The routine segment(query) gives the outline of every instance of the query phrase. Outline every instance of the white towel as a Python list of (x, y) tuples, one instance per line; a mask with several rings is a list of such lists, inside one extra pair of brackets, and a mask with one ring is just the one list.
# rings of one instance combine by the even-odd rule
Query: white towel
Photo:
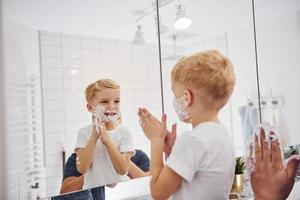
[(250, 141), (254, 133), (255, 129), (259, 123), (259, 110), (257, 107), (253, 106), (243, 106), (239, 108), (239, 111), (242, 123), (242, 134), (245, 146)]
[(283, 147), (285, 147), (289, 146), (290, 143), (289, 138), (289, 132), (287, 124), (285, 119), (284, 114), (281, 108), (280, 107), (274, 108), (276, 109), (269, 107), (264, 107), (262, 110), (262, 119), (263, 123), (266, 122), (268, 123), (276, 129), (279, 133), (280, 137), (280, 141)]

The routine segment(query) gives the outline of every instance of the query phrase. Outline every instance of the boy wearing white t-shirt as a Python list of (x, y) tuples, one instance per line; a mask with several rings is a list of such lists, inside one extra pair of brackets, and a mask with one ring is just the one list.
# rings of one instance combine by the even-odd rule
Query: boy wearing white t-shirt
[[(171, 132), (167, 131), (166, 126), (166, 113), (162, 117), (161, 123), (144, 108), (139, 109), (139, 116), (144, 133), (151, 142), (151, 154), (150, 173), (152, 177), (150, 185), (153, 199), (168, 199), (171, 195), (173, 199), (185, 200), (219, 200), (228, 199), (231, 188), (234, 175), (235, 164), (234, 147), (231, 139), (225, 127), (219, 121), (218, 113), (227, 102), (231, 95), (235, 84), (235, 77), (231, 62), (217, 51), (208, 51), (181, 58), (177, 63), (173, 69), (171, 74), (172, 88), (174, 95), (174, 107), (181, 121), (193, 124), (193, 130), (184, 132), (176, 140), (176, 126), (173, 126)], [(168, 157), (166, 164), (163, 161), (163, 154), (164, 150)]]
[(108, 79), (101, 79), (89, 85), (85, 91), (88, 111), (93, 113), (93, 123), (80, 129), (77, 136), (77, 140), (75, 150), (77, 157), (76, 165), (79, 172), (84, 175), (84, 182), (83, 189), (116, 183), (122, 180), (122, 175), (126, 174), (130, 166), (130, 158), (134, 153), (132, 137), (131, 133), (127, 128), (122, 125), (119, 125), (120, 117), (120, 88), (119, 84), (112, 80)]

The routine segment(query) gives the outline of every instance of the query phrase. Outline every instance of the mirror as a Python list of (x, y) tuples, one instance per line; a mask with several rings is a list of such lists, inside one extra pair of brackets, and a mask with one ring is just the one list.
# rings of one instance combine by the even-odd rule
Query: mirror
[(277, 0), (272, 2), (266, 1), (255, 1), (255, 11), (258, 59), (259, 69), (260, 95), (262, 117), (262, 121), (271, 124), (280, 133), (282, 146), (286, 147), (300, 143), (300, 136), (298, 132), (298, 114), (300, 110), (298, 103), (300, 100), (300, 81), (298, 75), (300, 72), (298, 61), (298, 56), (300, 48), (300, 2), (295, 0), (281, 1)]
[[(170, 123), (179, 122), (172, 105), (173, 97), (171, 90), (170, 76), (171, 70), (176, 62), (180, 57), (200, 51), (216, 49), (231, 60), (234, 67), (236, 78), (236, 84), (230, 100), (227, 104), (221, 111), (220, 120), (226, 127), (234, 141), (236, 156), (244, 155), (245, 151), (245, 144), (249, 136), (253, 134), (255, 126), (259, 123), (257, 102), (258, 100), (256, 78), (256, 70), (254, 44), (251, 0), (247, 1), (223, 1), (219, 0), (207, 1), (199, 1), (186, 0), (182, 1), (172, 1), (160, 8), (161, 24), (162, 62), (163, 68), (163, 83), (164, 105), (165, 112), (169, 114), (168, 120)], [(191, 21), (190, 24), (184, 24), (180, 27), (179, 19), (177, 14), (183, 10)], [(178, 134), (192, 128), (182, 123), (178, 123)]]
[[(55, 2), (48, 0), (36, 1), (4, 0), (3, 5), (3, 26), (5, 42), (4, 46), (7, 69), (5, 73), (9, 81), (10, 96), (6, 99), (9, 114), (7, 118), (9, 126), (14, 128), (8, 130), (8, 151), (10, 156), (8, 160), (8, 199), (33, 199), (39, 196), (43, 197), (51, 196), (55, 199), (60, 192), (63, 175), (63, 169), (74, 149), (78, 130), (91, 122), (91, 114), (87, 112), (84, 90), (88, 84), (101, 78), (110, 78), (116, 80), (121, 86), (121, 101), (122, 123), (130, 129), (133, 135), (133, 145), (135, 149), (140, 149), (149, 157), (150, 147), (139, 126), (136, 112), (139, 106), (151, 108), (151, 112), (159, 117), (163, 111), (169, 114), (168, 123), (178, 121), (171, 104), (173, 97), (170, 88), (170, 71), (179, 57), (193, 52), (210, 49), (216, 49), (228, 56), (235, 66), (236, 82), (234, 94), (222, 113), (221, 118), (233, 138), (237, 155), (244, 155), (244, 146), (248, 132), (242, 131), (249, 123), (249, 117), (257, 118), (258, 108), (251, 0), (239, 2), (232, 0), (224, 2), (220, 0), (204, 1), (187, 0), (183, 1), (160, 1), (160, 16), (155, 15), (155, 3), (144, 0), (134, 1), (65, 1)], [(149, 176), (129, 181), (120, 182), (112, 189), (105, 187), (106, 199), (120, 199), (136, 197), (149, 198)], [(178, 4), (184, 4), (187, 14), (192, 20), (191, 26), (183, 30), (174, 29), (174, 21), (179, 8)], [(178, 134), (190, 128), (178, 122)], [(247, 113), (241, 116), (241, 109), (247, 109)], [(161, 49), (159, 48), (157, 35), (161, 40)], [(160, 24), (158, 36), (156, 25)]]
[[(9, 44), (12, 54), (16, 61), (16, 67), (10, 71), (20, 74), (29, 75), (29, 84), (34, 87), (26, 89), (33, 99), (29, 99), (30, 119), (34, 118), (34, 135), (27, 134), (25, 139), (20, 137), (14, 145), (34, 147), (34, 157), (28, 167), (33, 167), (29, 180), (21, 180), (10, 187), (15, 190), (20, 185), (24, 185), (24, 191), (30, 191), (30, 198), (26, 192), (17, 194), (12, 192), (12, 200), (15, 195), (30, 199), (36, 198), (37, 194), (41, 197), (59, 195), (62, 188), (63, 172), (66, 168), (69, 158), (74, 151), (78, 130), (92, 122), (92, 115), (87, 110), (84, 92), (88, 84), (100, 79), (109, 78), (119, 82), (121, 89), (121, 123), (128, 128), (133, 139), (132, 148), (139, 150), (131, 160), (141, 169), (147, 171), (149, 166), (149, 161), (145, 160), (149, 155), (149, 144), (139, 126), (137, 110), (140, 106), (151, 107), (153, 112), (157, 115), (161, 113), (161, 100), (159, 66), (156, 22), (153, 14), (155, 3), (146, 0), (130, 1), (65, 1), (55, 2), (50, 0), (38, 1), (31, 0), (26, 2), (18, 1), (4, 1), (5, 29), (10, 40), (15, 46)], [(15, 167), (24, 165), (27, 160), (13, 161)], [(96, 182), (92, 187), (117, 183), (108, 181), (104, 184)], [(129, 176), (124, 176), (121, 180), (130, 180)], [(73, 165), (77, 160), (76, 155), (73, 159)], [(114, 195), (114, 188), (108, 195)], [(27, 172), (25, 167), (19, 170)], [(11, 102), (12, 107), (18, 105)], [(27, 143), (28, 137), (32, 143)], [(148, 166), (142, 166), (144, 161)], [(21, 153), (22, 150), (18, 149), (17, 153)], [(26, 86), (25, 79), (22, 83)], [(143, 154), (138, 154), (141, 150)]]

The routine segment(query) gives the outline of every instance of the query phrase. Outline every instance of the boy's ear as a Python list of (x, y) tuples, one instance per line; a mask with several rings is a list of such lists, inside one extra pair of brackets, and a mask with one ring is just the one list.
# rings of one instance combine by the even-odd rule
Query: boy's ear
[(184, 91), (185, 101), (185, 106), (190, 106), (192, 104), (193, 100), (193, 95), (191, 91), (190, 90), (186, 90)]
[(92, 105), (91, 107), (88, 103), (86, 106), (89, 112), (91, 112), (93, 110)]

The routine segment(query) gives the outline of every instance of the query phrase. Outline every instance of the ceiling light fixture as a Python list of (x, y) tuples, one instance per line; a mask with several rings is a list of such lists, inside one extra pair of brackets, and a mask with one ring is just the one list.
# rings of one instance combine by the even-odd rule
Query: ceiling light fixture
[(192, 24), (192, 20), (186, 15), (184, 6), (183, 4), (179, 4), (175, 6), (177, 10), (176, 16), (177, 15), (174, 25), (175, 28), (181, 30), (186, 29)]
[(133, 44), (140, 45), (145, 44), (146, 42), (143, 31), (142, 30), (143, 26), (140, 24), (138, 24), (137, 27), (137, 29), (134, 36), (133, 40)]

